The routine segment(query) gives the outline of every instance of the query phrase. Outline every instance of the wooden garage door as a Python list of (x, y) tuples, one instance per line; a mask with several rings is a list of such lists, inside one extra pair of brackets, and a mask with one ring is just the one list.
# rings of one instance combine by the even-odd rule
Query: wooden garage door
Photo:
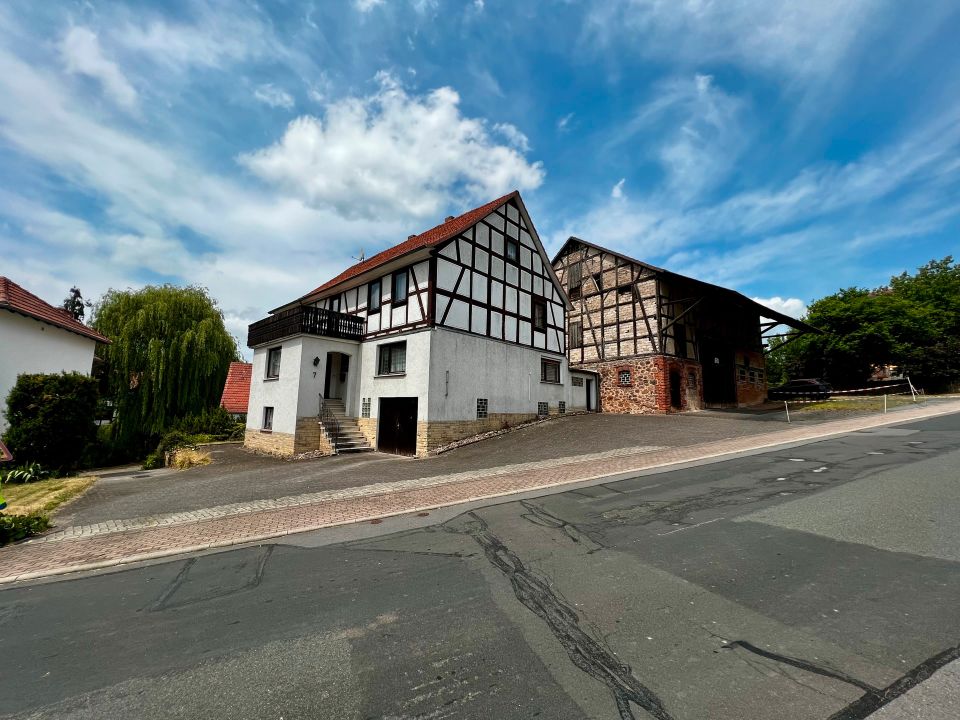
[(377, 450), (383, 452), (404, 455), (416, 455), (417, 404), (417, 398), (397, 397), (379, 399)]

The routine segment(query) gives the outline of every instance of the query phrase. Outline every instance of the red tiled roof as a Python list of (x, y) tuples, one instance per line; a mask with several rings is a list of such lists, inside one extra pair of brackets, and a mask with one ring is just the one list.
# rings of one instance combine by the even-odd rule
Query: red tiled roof
[(237, 414), (246, 414), (248, 410), (248, 404), (252, 374), (252, 364), (243, 362), (231, 362), (225, 384), (220, 405), (230, 413)]
[(478, 222), (484, 217), (509, 200), (519, 195), (517, 190), (477, 208), (473, 209), (420, 234), (411, 237), (405, 241), (352, 266), (336, 277), (303, 296), (301, 299), (313, 296), (387, 263), (394, 259), (423, 248), (433, 247), (457, 235)]
[(69, 311), (52, 306), (6, 277), (0, 276), (0, 309), (5, 309), (31, 317), (49, 324), (103, 343), (110, 343), (110, 340), (93, 329), (77, 321)]

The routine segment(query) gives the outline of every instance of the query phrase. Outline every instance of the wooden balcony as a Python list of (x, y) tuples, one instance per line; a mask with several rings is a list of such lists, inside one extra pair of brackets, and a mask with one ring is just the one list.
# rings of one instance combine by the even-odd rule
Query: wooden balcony
[(366, 329), (366, 318), (331, 311), (310, 306), (298, 306), (277, 313), (250, 325), (248, 329), (248, 346), (253, 347), (298, 334), (304, 334), (360, 341), (364, 337)]

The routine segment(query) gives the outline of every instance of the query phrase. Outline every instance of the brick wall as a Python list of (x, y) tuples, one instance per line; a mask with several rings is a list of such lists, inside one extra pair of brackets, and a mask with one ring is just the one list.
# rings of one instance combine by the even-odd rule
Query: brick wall
[(736, 389), (738, 406), (762, 404), (765, 400), (767, 387), (765, 368), (765, 359), (762, 353), (747, 351), (738, 351), (736, 355), (737, 375)]
[[(582, 369), (597, 371), (600, 376), (601, 408), (603, 412), (635, 414), (665, 413), (678, 410), (671, 407), (670, 378), (672, 372), (677, 372), (680, 380), (680, 411), (685, 411), (702, 409), (702, 370), (699, 362), (670, 356), (654, 355), (640, 358), (579, 365)], [(621, 372), (630, 372), (630, 381), (628, 385), (621, 385)]]

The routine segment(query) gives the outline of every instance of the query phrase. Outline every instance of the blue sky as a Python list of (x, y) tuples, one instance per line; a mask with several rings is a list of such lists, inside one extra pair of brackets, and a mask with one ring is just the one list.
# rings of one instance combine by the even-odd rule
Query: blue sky
[(517, 187), (550, 254), (571, 234), (671, 269), (730, 286), (795, 315), (811, 300), (849, 285), (875, 286), (934, 257), (960, 253), (960, 6), (951, 1), (910, 3), (863, 0), (629, 0), (522, 3), (487, 0), (361, 0), (337, 2), (13, 2), (0, 9), (0, 272), (54, 302), (76, 283), (93, 300), (106, 290), (162, 282), (202, 284), (219, 300), (230, 329), (243, 341), (247, 324), (341, 271), (362, 249), (366, 256)]

